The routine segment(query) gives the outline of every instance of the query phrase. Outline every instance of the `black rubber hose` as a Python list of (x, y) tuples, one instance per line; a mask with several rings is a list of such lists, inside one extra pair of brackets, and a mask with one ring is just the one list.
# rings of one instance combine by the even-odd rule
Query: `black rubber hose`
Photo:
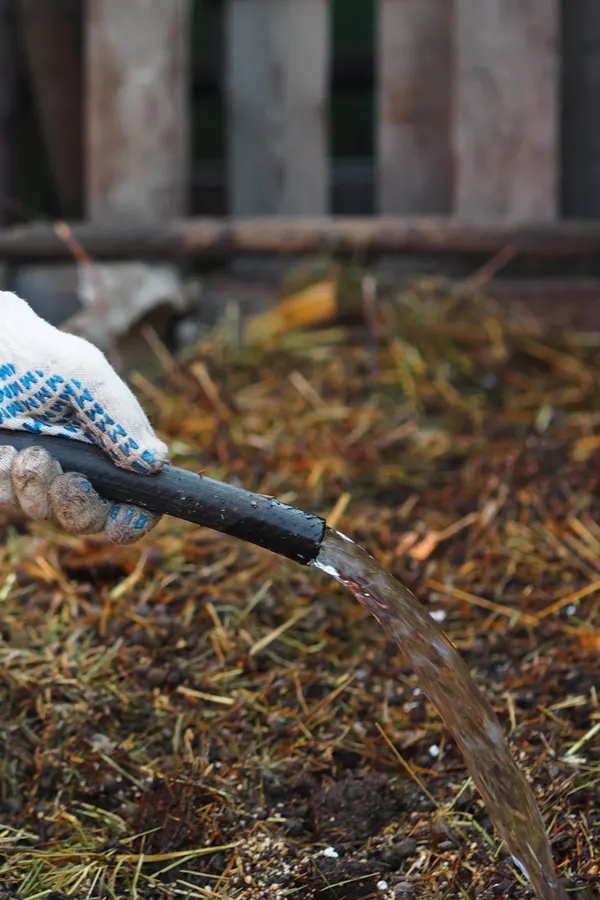
[(131, 503), (153, 512), (173, 516), (243, 540), (305, 565), (310, 563), (317, 557), (326, 527), (325, 520), (266, 496), (258, 494), (167, 464), (158, 475), (142, 475), (116, 467), (98, 447), (73, 439), (0, 428), (0, 445), (10, 445), (19, 450), (35, 445), (41, 446), (57, 459), (65, 472), (75, 471), (85, 475), (99, 494), (114, 502)]

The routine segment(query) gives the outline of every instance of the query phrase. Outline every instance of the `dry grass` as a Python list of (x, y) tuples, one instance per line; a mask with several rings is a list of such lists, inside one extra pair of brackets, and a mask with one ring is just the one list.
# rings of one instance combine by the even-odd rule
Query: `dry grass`
[[(46, 527), (7, 531), (0, 555), (0, 807), (0, 898), (314, 898), (433, 898), (526, 896), (467, 780), (459, 755), (398, 654), (358, 605), (320, 574), (187, 524), (167, 519), (138, 547), (114, 549), (97, 540), (71, 539)], [(510, 323), (484, 302), (442, 301), (415, 295), (382, 310), (373, 335), (352, 327), (283, 335), (264, 351), (233, 349), (227, 333), (214, 336), (185, 370), (163, 352), (163, 384), (135, 379), (139, 393), (172, 446), (174, 462), (243, 484), (332, 518), (418, 593), (464, 653), (510, 734), (516, 755), (531, 776), (552, 835), (556, 861), (578, 897), (593, 897), (600, 866), (600, 715), (597, 659), (600, 648), (600, 430), (600, 340), (545, 334), (530, 323)]]

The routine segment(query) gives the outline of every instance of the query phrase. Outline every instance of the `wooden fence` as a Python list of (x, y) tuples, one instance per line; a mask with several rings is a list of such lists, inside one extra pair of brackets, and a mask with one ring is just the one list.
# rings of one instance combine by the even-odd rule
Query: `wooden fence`
[[(456, 218), (504, 226), (557, 224), (563, 216), (597, 217), (600, 211), (600, 16), (598, 0), (343, 0), (347, 10), (371, 3), (375, 24), (371, 48), (350, 59), (341, 57), (335, 42), (337, 0), (92, 0), (18, 0), (16, 21), (11, 21), (10, 0), (0, 0), (0, 76), (6, 73), (14, 41), (8, 37), (11, 27), (22, 40), (35, 104), (61, 216), (101, 225), (111, 221), (138, 226), (161, 225), (208, 209), (192, 186), (219, 180), (220, 161), (200, 160), (194, 150), (206, 126), (199, 114), (198, 93), (211, 94), (223, 103), (210, 125), (224, 138), (223, 178), (227, 196), (210, 210), (232, 217), (325, 217), (335, 212), (334, 184), (345, 179), (345, 213), (365, 212), (363, 200), (353, 209), (352, 165), (331, 157), (331, 92), (345, 80), (372, 89), (372, 159), (354, 160), (354, 175), (372, 173), (373, 216)], [(3, 77), (0, 89), (0, 194), (11, 195), (15, 183), (6, 162), (16, 101), (10, 78)]]

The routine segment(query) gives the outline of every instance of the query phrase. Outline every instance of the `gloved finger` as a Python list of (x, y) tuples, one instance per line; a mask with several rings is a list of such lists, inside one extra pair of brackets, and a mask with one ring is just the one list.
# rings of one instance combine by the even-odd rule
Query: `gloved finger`
[(110, 540), (119, 545), (135, 543), (150, 531), (157, 523), (161, 517), (156, 514), (147, 511), (133, 505), (114, 503), (105, 525), (105, 531)]
[(49, 499), (53, 515), (58, 524), (66, 531), (73, 534), (96, 534), (103, 531), (111, 509), (111, 502), (99, 496), (85, 476), (78, 473), (70, 472), (55, 477), (50, 487), (49, 494)]
[(52, 518), (52, 510), (49, 495), (50, 487), (55, 478), (62, 473), (61, 465), (43, 449), (37, 446), (31, 446), (17, 453), (14, 458), (12, 469), (12, 484), (17, 499), (23, 513), (33, 519), (40, 520)]
[(17, 452), (15, 448), (11, 446), (0, 446), (0, 506), (12, 510), (17, 509), (19, 505), (14, 489), (12, 481), (12, 469)]
[(70, 341), (70, 354), (75, 366), (78, 360), (83, 364), (83, 371), (79, 376), (73, 377), (64, 387), (60, 395), (63, 400), (68, 399), (74, 415), (88, 439), (102, 447), (118, 466), (145, 474), (159, 472), (168, 458), (168, 447), (155, 434), (141, 405), (129, 387), (118, 375), (100, 350), (75, 335), (62, 335)]
[(7, 402), (0, 413), (7, 427), (22, 428), (89, 441), (101, 447), (118, 466), (147, 474), (159, 471), (167, 460), (168, 448), (155, 434), (136, 396), (114, 370), (102, 352), (83, 338), (59, 331), (39, 317), (24, 300), (9, 292), (0, 292), (0, 306), (2, 310), (2, 344), (8, 358), (4, 367), (7, 381), (2, 383), (3, 395)]

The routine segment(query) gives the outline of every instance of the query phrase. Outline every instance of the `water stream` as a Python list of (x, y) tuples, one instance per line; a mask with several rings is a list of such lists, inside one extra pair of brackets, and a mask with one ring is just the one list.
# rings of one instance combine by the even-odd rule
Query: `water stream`
[(414, 669), (422, 691), (436, 707), (460, 749), (471, 777), (486, 804), (491, 820), (503, 838), (514, 860), (531, 884), (539, 900), (566, 900), (566, 895), (555, 870), (548, 837), (533, 792), (510, 752), (498, 720), (490, 705), (477, 688), (462, 657), (410, 591), (382, 569), (366, 551), (341, 534), (328, 529), (314, 565), (330, 575), (347, 588), (376, 619), (397, 643)]

